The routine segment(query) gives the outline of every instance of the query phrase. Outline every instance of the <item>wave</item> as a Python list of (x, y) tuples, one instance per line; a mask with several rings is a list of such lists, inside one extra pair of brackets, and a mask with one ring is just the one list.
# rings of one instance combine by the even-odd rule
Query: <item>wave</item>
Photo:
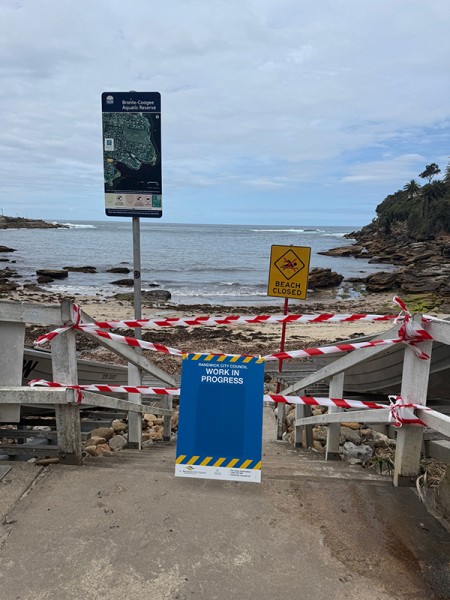
[[(68, 222), (70, 223), (62, 223), (60, 224), (70, 229), (94, 229), (98, 228), (94, 225), (90, 224), (76, 224), (72, 223)], [(55, 222), (54, 224), (59, 224)]]
[(327, 237), (337, 237), (342, 238), (348, 235), (349, 232), (337, 232), (333, 233), (331, 232), (327, 232), (329, 233), (324, 233), (324, 236)]
[(323, 233), (324, 231), (325, 230), (315, 229), (307, 229), (291, 228), (287, 228), (285, 229), (252, 229), (249, 231), (256, 232), (260, 232), (264, 233), (267, 232), (274, 232), (281, 233), (285, 232), (298, 233)]

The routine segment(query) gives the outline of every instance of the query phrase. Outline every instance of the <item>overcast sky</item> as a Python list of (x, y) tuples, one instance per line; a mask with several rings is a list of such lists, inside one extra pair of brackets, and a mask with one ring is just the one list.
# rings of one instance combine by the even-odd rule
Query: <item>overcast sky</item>
[(160, 91), (162, 98), (164, 221), (202, 223), (365, 225), (375, 216), (375, 208), (387, 194), (398, 189), (421, 172), (426, 164), (437, 162), (444, 171), (450, 156), (450, 0), (48, 0), (0, 0), (0, 208), (5, 215), (64, 220), (104, 220), (101, 114), (102, 91)]

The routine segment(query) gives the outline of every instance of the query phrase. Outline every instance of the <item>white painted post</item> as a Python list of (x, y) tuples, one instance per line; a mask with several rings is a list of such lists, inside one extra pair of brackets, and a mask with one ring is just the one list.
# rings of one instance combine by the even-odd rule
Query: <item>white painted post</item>
[[(137, 412), (130, 412), (128, 414), (128, 447), (141, 450), (142, 446), (142, 414)], [(128, 385), (133, 386), (138, 386), (142, 385), (142, 380), (141, 373), (138, 367), (130, 363), (128, 365)], [(140, 394), (136, 394), (128, 393), (128, 401), (138, 404), (142, 404), (142, 399)]]
[[(5, 386), (22, 386), (22, 375), (24, 349), (25, 323), (0, 321), (0, 385)], [(1, 397), (0, 399), (0, 422), (8, 423), (20, 423), (20, 404), (1, 404)]]
[[(327, 439), (325, 456), (325, 460), (340, 460), (339, 448), (340, 434), (340, 424), (338, 423), (328, 424), (327, 433)], [(331, 378), (329, 388), (329, 396), (332, 398), (343, 398), (344, 380), (345, 372), (342, 372), (335, 375)], [(336, 407), (329, 407), (328, 413), (341, 412), (343, 409)]]
[[(171, 415), (164, 415), (163, 441), (170, 441), (171, 439), (172, 419)], [(166, 396), (165, 401), (165, 408), (172, 409), (173, 405), (173, 396)]]
[[(294, 447), (298, 448), (302, 447), (303, 435), (303, 425), (298, 426), (294, 426)], [(305, 405), (295, 405), (295, 421), (302, 419), (306, 416), (305, 411)], [(298, 390), (298, 395), (300, 396), (304, 395), (304, 389)]]
[[(415, 482), (410, 478), (414, 478), (419, 474), (421, 453), (423, 437), (423, 428), (419, 426), (413, 426), (403, 425), (397, 432), (393, 486), (411, 485)], [(430, 365), (431, 360), (422, 360), (407, 346), (405, 351), (400, 397), (412, 403), (426, 405)], [(432, 348), (432, 341), (425, 341), (416, 346), (431, 356)], [(421, 325), (421, 315), (416, 315), (413, 319)]]
[[(80, 410), (77, 404), (72, 403), (68, 404), (58, 404), (55, 409), (58, 440), (58, 445), (61, 463), (81, 465), (82, 459)], [(53, 381), (64, 384), (78, 384), (75, 331), (69, 330), (53, 338), (51, 344)], [(62, 322), (69, 322), (72, 318), (71, 303), (64, 300), (61, 305)]]

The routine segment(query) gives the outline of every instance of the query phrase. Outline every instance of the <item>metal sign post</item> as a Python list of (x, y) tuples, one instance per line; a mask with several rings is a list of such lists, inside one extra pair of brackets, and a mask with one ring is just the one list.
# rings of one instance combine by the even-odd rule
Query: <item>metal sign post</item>
[[(132, 217), (133, 245), (134, 300), (134, 316), (137, 320), (142, 318), (141, 309), (141, 263), (140, 240), (140, 217), (160, 218), (162, 214), (161, 126), (161, 95), (157, 92), (131, 92), (103, 92), (102, 97), (103, 152), (104, 176), (105, 212), (110, 217)], [(136, 413), (129, 413), (129, 447), (141, 448), (142, 418)], [(128, 383), (133, 386), (140, 386), (142, 382), (142, 375), (138, 367), (128, 364)], [(141, 394), (129, 394), (129, 401), (141, 403)], [(135, 338), (141, 338), (141, 328), (135, 328)]]
[[(271, 250), (269, 276), (267, 296), (284, 297), (284, 315), (288, 315), (288, 306), (289, 298), (306, 299), (311, 247), (282, 246), (272, 245)], [(285, 406), (282, 402), (278, 406), (277, 429), (277, 439), (281, 441), (284, 427)], [(282, 329), (280, 347), (280, 352), (284, 352), (286, 333), (286, 323), (282, 323)], [(280, 358), (278, 372), (282, 374), (283, 366), (283, 360)], [(281, 383), (277, 382), (277, 395), (280, 391), (281, 387)]]

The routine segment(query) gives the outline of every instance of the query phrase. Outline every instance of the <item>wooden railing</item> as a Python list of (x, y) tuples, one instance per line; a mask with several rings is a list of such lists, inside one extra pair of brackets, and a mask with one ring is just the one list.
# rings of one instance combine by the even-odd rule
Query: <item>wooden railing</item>
[[(294, 442), (297, 447), (303, 445), (312, 446), (312, 425), (327, 425), (327, 438), (325, 458), (331, 460), (339, 458), (340, 423), (348, 421), (376, 424), (389, 423), (390, 408), (366, 410), (347, 410), (336, 408), (329, 408), (326, 414), (311, 416), (310, 408), (296, 404)], [(329, 397), (343, 398), (346, 371), (356, 365), (385, 352), (386, 348), (381, 346), (372, 348), (354, 351), (316, 371), (280, 392), (286, 396), (295, 394), (302, 395), (307, 387), (320, 381), (329, 380)], [(397, 430), (394, 476), (394, 486), (409, 483), (410, 478), (418, 475), (419, 471), (423, 437), (423, 427), (404, 425)], [(421, 359), (405, 344), (401, 391), (399, 395), (410, 403), (426, 405), (429, 375), (431, 361)], [(450, 436), (450, 417), (429, 409), (423, 410), (419, 408), (415, 413), (429, 427), (446, 436)], [(431, 334), (434, 341), (450, 345), (450, 322), (441, 320), (422, 323), (422, 315), (416, 315), (415, 320), (421, 323), (422, 327)], [(379, 335), (377, 339), (388, 339), (396, 336), (399, 327), (395, 327)], [(433, 341), (424, 341), (417, 346), (431, 356)]]
[[(66, 300), (59, 305), (46, 305), (0, 301), (0, 423), (20, 423), (21, 406), (49, 406), (55, 409), (57, 437), (57, 453), (62, 461), (71, 464), (81, 464), (82, 455), (80, 407), (91, 406), (107, 408), (128, 413), (128, 445), (140, 449), (142, 432), (142, 414), (155, 411), (164, 416), (164, 439), (170, 438), (172, 406), (170, 396), (164, 397), (165, 406), (151, 407), (142, 403), (140, 394), (129, 394), (129, 401), (96, 393), (83, 391), (81, 402), (77, 404), (74, 390), (69, 388), (56, 389), (22, 387), (22, 371), (24, 350), (25, 330), (26, 324), (50, 327), (59, 327), (71, 322), (72, 304)], [(75, 332), (70, 329), (51, 340), (51, 350), (53, 381), (67, 385), (74, 385), (78, 384)], [(137, 367), (144, 373), (150, 374), (171, 387), (178, 387), (172, 376), (157, 367), (134, 349), (111, 340), (101, 339), (84, 332), (82, 333)], [(82, 311), (82, 322), (91, 322), (92, 318)]]

